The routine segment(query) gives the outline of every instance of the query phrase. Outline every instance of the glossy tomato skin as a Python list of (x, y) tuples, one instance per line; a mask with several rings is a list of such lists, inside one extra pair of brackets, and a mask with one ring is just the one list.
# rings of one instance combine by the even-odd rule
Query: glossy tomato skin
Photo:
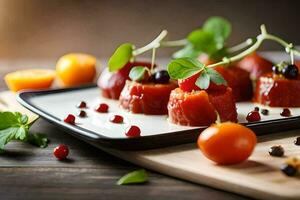
[(240, 163), (246, 160), (252, 153), (257, 142), (256, 136), (254, 132), (248, 128), (239, 124), (228, 122), (224, 122), (226, 123), (215, 124), (204, 130), (200, 135), (198, 139), (198, 146), (204, 155), (209, 159), (220, 165), (227, 165)]
[(257, 82), (255, 92), (254, 101), (261, 104), (273, 107), (300, 107), (300, 74), (297, 79), (286, 79), (281, 75), (277, 75), (272, 73), (268, 73), (260, 77)]
[(237, 64), (238, 67), (247, 71), (250, 73), (250, 77), (252, 80), (256, 80), (261, 76), (266, 73), (272, 72), (272, 68), (273, 64), (272, 62), (266, 59), (254, 52), (254, 53), (251, 54), (245, 57), (239, 62)]
[(116, 72), (109, 72), (108, 68), (104, 69), (104, 70), (98, 80), (98, 85), (101, 90), (102, 94), (102, 96), (107, 98), (114, 99), (119, 99), (120, 94), (125, 84), (126, 80), (129, 80), (129, 73), (131, 69), (135, 66), (145, 66), (149, 68), (151, 67), (151, 63), (143, 62), (128, 62), (123, 68)]
[(207, 126), (215, 122), (217, 118), (216, 111), (218, 112), (222, 121), (237, 121), (237, 115), (235, 103), (231, 88), (228, 87), (224, 90), (218, 90), (208, 93), (207, 91), (203, 90), (188, 92), (183, 91), (179, 88), (177, 88), (171, 92), (169, 101), (168, 106), (169, 120), (173, 123), (182, 125), (195, 126)]
[(144, 83), (139, 83), (132, 81), (127, 80), (125, 85), (122, 91), (119, 99), (120, 101), (120, 106), (125, 109), (131, 112), (136, 113), (141, 113), (154, 115), (158, 115), (167, 114), (167, 106), (169, 98), (171, 91), (177, 87), (177, 83), (175, 81), (171, 81), (166, 84)]

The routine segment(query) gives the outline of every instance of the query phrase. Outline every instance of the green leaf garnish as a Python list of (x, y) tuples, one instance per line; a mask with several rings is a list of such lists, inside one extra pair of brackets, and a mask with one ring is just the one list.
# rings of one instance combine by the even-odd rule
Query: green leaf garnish
[(108, 62), (109, 71), (112, 72), (116, 71), (122, 68), (126, 63), (130, 61), (133, 56), (133, 51), (134, 47), (132, 44), (128, 43), (124, 43), (118, 47), (110, 58)]
[(137, 66), (135, 67), (134, 67), (130, 70), (129, 77), (131, 80), (136, 81), (140, 81), (144, 79), (145, 75), (146, 71), (147, 73), (148, 68), (141, 66)]
[(171, 78), (174, 79), (184, 79), (196, 74), (204, 68), (204, 64), (200, 63), (198, 60), (186, 57), (187, 58), (180, 58), (172, 60), (168, 65), (168, 72)]
[[(38, 137), (30, 134), (29, 133), (29, 129), (32, 123), (28, 123), (28, 116), (22, 114), (18, 112), (0, 112), (0, 151), (4, 151), (4, 146), (11, 141), (14, 140), (25, 141), (23, 142), (29, 141), (31, 137), (35, 137), (37, 138)], [(38, 139), (41, 140), (45, 141), (45, 139)], [(40, 144), (42, 143), (41, 141)], [(43, 145), (38, 145), (41, 146)]]
[(33, 145), (37, 146), (41, 148), (46, 148), (48, 145), (49, 141), (46, 135), (45, 134), (37, 133), (32, 133), (34, 134), (29, 134), (28, 137), (28, 142)]
[(137, 170), (129, 173), (125, 175), (118, 180), (117, 185), (136, 184), (139, 183), (144, 183), (148, 181), (148, 176), (145, 170), (143, 169), (140, 170)]
[(204, 29), (197, 29), (189, 34), (187, 38), (190, 43), (193, 44), (195, 50), (204, 52), (208, 54), (211, 54), (217, 51), (218, 50), (214, 36), (215, 36), (213, 32), (202, 30)]
[(193, 45), (189, 43), (188, 45), (187, 45), (183, 48), (179, 50), (172, 55), (173, 58), (181, 58), (185, 57), (196, 58), (200, 55), (201, 52), (194, 49)]
[(207, 89), (209, 87), (210, 81), (210, 77), (208, 73), (204, 71), (203, 71), (196, 81), (195, 84), (201, 89)]
[(214, 36), (217, 46), (218, 49), (220, 49), (224, 47), (225, 40), (228, 38), (231, 32), (231, 26), (230, 22), (225, 19), (221, 17), (211, 17), (204, 23), (203, 28), (203, 30), (208, 31), (214, 34)]
[(211, 68), (207, 68), (206, 70), (209, 76), (210, 76), (210, 80), (213, 82), (218, 85), (227, 85), (227, 81), (222, 77), (222, 75), (215, 70)]

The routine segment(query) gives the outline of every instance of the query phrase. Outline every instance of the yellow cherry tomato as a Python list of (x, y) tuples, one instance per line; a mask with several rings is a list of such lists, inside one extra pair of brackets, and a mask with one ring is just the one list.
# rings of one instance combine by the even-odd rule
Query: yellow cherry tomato
[(76, 86), (85, 84), (92, 83), (96, 75), (96, 58), (90, 55), (78, 53), (72, 53), (63, 56), (59, 59), (56, 65), (56, 72), (59, 79), (63, 86)]
[(22, 70), (14, 72), (7, 74), (4, 78), (7, 85), (10, 90), (15, 92), (24, 89), (46, 89), (51, 87), (52, 83), (55, 78), (55, 72), (54, 70), (40, 69), (28, 69), (26, 70)]

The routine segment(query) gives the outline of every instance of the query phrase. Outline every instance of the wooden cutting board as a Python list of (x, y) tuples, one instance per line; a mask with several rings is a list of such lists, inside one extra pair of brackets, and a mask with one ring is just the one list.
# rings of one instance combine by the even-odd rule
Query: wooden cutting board
[[(241, 164), (230, 166), (219, 166), (214, 164), (205, 158), (197, 148), (195, 144), (189, 144), (159, 149), (143, 151), (121, 151), (113, 149), (103, 148), (103, 150), (116, 156), (146, 168), (168, 175), (196, 183), (202, 184), (248, 196), (255, 198), (266, 199), (300, 199), (300, 177), (288, 177), (281, 173), (279, 169), (280, 166), (288, 156), (295, 156), (300, 158), (300, 147), (293, 144), (295, 137), (300, 135), (300, 130), (292, 130), (294, 131), (283, 132), (275, 134), (259, 137), (259, 142), (249, 160)], [(35, 119), (37, 116), (19, 105), (16, 101), (13, 93), (3, 91), (0, 95), (0, 110), (13, 110), (22, 112), (28, 114), (31, 120)], [(273, 145), (279, 145), (283, 146), (286, 151), (286, 157), (282, 158), (272, 157), (268, 155), (268, 149)]]

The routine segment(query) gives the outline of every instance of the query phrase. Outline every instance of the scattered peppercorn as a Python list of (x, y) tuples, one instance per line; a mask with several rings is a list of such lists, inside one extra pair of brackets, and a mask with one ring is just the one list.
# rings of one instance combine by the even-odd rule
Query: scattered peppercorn
[(85, 111), (84, 110), (80, 110), (77, 115), (80, 117), (86, 117), (87, 115)]
[(281, 166), (281, 171), (288, 176), (294, 176), (296, 175), (298, 171), (297, 168), (296, 168), (293, 166), (289, 164), (286, 164), (286, 163)]
[(86, 102), (82, 101), (78, 103), (80, 104), (77, 105), (78, 108), (86, 108), (87, 106)]
[(291, 116), (291, 112), (288, 108), (284, 108), (282, 112), (279, 114), (282, 116), (287, 117)]
[(300, 137), (298, 137), (294, 140), (294, 144), (298, 146), (300, 145)]
[(281, 145), (278, 145), (270, 147), (269, 152), (270, 155), (273, 156), (278, 157), (282, 157), (284, 154), (284, 150), (282, 146)]
[(261, 112), (261, 114), (266, 115), (270, 114), (269, 113), (269, 110), (266, 109), (262, 109)]
[(259, 107), (255, 107), (254, 110), (255, 111), (259, 111), (260, 110)]

